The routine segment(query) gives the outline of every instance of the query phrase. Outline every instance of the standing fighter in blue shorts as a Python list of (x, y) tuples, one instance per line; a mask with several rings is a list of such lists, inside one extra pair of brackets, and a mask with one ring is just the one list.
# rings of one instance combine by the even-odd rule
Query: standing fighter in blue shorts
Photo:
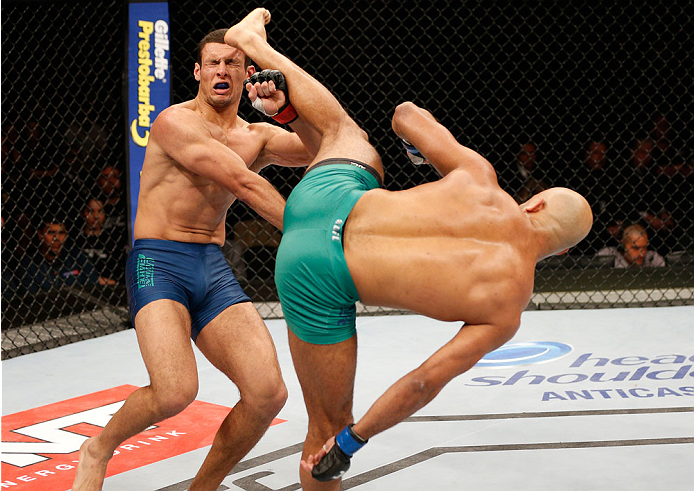
[(245, 80), (256, 71), (242, 52), (223, 43), (225, 28), (211, 33), (200, 42), (194, 72), (200, 88), (195, 99), (164, 109), (153, 124), (143, 166), (138, 210), (134, 230), (135, 242), (127, 263), (127, 282), (131, 312), (141, 352), (150, 377), (150, 385), (134, 391), (100, 434), (82, 444), (73, 491), (101, 490), (109, 459), (119, 444), (157, 422), (177, 414), (195, 399), (199, 385), (191, 337), (202, 353), (237, 385), (241, 398), (222, 423), (208, 455), (189, 490), (215, 490), (233, 467), (259, 440), (285, 402), (287, 394), (273, 344), (264, 322), (237, 282), (219, 250), (225, 239), (225, 219), (228, 208), (238, 197), (281, 230), (285, 202), (278, 192), (256, 172), (271, 163), (292, 166), (307, 166), (316, 150), (319, 134), (295, 115), (284, 93), (266, 81), (249, 94), (256, 108), (274, 115), (280, 123), (290, 123), (294, 133), (266, 123), (249, 124), (237, 115)]
[[(264, 25), (271, 19), (266, 9), (256, 9), (226, 33), (225, 41), (248, 55), (262, 67), (280, 70), (284, 74), (293, 105), (300, 118), (317, 128), (322, 137), (317, 155), (287, 201), (284, 219), (284, 234), (277, 257), (276, 282), (289, 330), (289, 343), (308, 412), (308, 434), (304, 443), (301, 479), (303, 490), (339, 490), (339, 478), (349, 465), (350, 457), (370, 438), (400, 422), (431, 401), (451, 379), (471, 368), (481, 357), (513, 337), (532, 292), (536, 261), (571, 247), (585, 237), (592, 225), (592, 213), (584, 197), (563, 187), (546, 190), (520, 205), (499, 187), (493, 167), (477, 153), (459, 144), (450, 132), (427, 111), (407, 102), (396, 107), (392, 122), (394, 133), (405, 140), (410, 154), (424, 155), (442, 176), (441, 180), (394, 193), (379, 188), (383, 172), (380, 158), (368, 139), (328, 90), (267, 43)], [(413, 311), (441, 320), (466, 322), (454, 338), (416, 369), (391, 386), (356, 424), (352, 424), (352, 400), (356, 362), (355, 301)]]

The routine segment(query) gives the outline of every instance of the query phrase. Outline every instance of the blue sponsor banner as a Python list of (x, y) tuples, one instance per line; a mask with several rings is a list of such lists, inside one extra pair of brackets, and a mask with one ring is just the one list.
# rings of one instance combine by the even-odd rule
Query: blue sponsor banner
[(169, 21), (168, 2), (131, 1), (129, 2), (128, 21), (127, 56), (127, 78), (126, 101), (127, 109), (128, 169), (129, 222), (130, 244), (134, 243), (133, 232), (140, 186), (140, 177), (151, 126), (157, 115), (170, 104), (170, 72)]

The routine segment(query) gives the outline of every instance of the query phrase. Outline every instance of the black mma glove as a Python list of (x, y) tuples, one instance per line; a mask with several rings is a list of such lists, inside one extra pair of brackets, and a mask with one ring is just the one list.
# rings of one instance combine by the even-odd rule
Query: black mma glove
[(284, 75), (278, 70), (265, 69), (259, 72), (254, 73), (251, 77), (244, 82), (244, 88), (247, 83), (255, 84), (256, 82), (260, 83), (273, 81), (277, 90), (282, 90), (285, 95), (286, 103), (274, 114), (267, 114), (264, 109), (260, 96), (252, 103), (253, 107), (264, 115), (271, 117), (276, 121), (282, 124), (289, 124), (299, 117), (291, 104), (290, 104), (286, 81)]
[(350, 460), (354, 453), (366, 444), (368, 441), (361, 438), (351, 429), (355, 424), (350, 424), (341, 431), (335, 438), (335, 443), (328, 453), (312, 468), (312, 475), (314, 479), (324, 482), (340, 478), (350, 468)]
[(350, 467), (350, 457), (341, 450), (338, 444), (335, 444), (325, 456), (313, 467), (312, 472), (313, 478), (319, 481), (324, 482), (340, 478)]

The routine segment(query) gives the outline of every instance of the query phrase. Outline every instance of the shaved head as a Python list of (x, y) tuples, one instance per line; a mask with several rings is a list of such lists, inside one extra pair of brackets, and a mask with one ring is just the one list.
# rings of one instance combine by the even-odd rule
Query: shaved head
[(578, 193), (567, 188), (555, 187), (538, 193), (520, 207), (529, 210), (537, 207), (537, 211), (533, 213), (535, 219), (546, 236), (546, 246), (539, 257), (545, 257), (575, 246), (588, 234), (592, 226), (593, 220), (592, 210), (585, 198)]

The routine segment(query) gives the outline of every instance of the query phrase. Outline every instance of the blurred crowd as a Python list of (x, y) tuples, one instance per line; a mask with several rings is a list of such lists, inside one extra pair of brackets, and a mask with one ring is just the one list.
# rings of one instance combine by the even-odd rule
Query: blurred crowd
[(127, 236), (125, 187), (122, 172), (115, 163), (103, 162), (107, 139), (102, 129), (85, 114), (74, 120), (83, 122), (90, 121), (88, 125), (72, 125), (65, 134), (53, 135), (39, 119), (29, 118), (21, 127), (4, 123), (2, 132), (2, 296), (47, 290), (55, 287), (89, 284), (111, 286), (123, 283)]
[[(41, 291), (62, 286), (93, 284), (107, 287), (123, 283), (128, 234), (124, 176), (119, 163), (103, 162), (107, 140), (102, 128), (85, 113), (74, 119), (84, 124), (74, 124), (61, 136), (52, 135), (38, 119), (28, 118), (21, 127), (6, 123), (2, 129), (2, 295)], [(515, 155), (515, 164), (499, 170), (501, 185), (520, 203), (550, 186), (567, 186), (583, 194), (592, 206), (595, 224), (589, 236), (570, 253), (574, 255), (612, 257), (614, 268), (666, 266), (669, 258), (692, 253), (694, 202), (694, 157), (675, 144), (670, 120), (663, 114), (656, 114), (624, 149), (615, 146), (606, 138), (596, 138), (585, 142), (582, 153), (569, 161), (569, 171), (558, 173), (557, 166), (543, 157), (536, 143), (531, 140), (519, 142)]]
[(671, 123), (664, 114), (656, 114), (642, 131), (636, 134), (626, 149), (615, 148), (605, 137), (586, 141), (582, 155), (576, 156), (566, 175), (557, 175), (552, 163), (543, 160), (536, 144), (531, 141), (520, 142), (513, 172), (507, 179), (507, 190), (520, 204), (536, 193), (553, 186), (565, 186), (580, 192), (590, 203), (594, 216), (594, 225), (588, 237), (573, 250), (571, 254), (613, 256), (615, 268), (665, 266), (667, 257), (676, 258), (692, 253), (694, 202), (694, 157), (674, 144)]

